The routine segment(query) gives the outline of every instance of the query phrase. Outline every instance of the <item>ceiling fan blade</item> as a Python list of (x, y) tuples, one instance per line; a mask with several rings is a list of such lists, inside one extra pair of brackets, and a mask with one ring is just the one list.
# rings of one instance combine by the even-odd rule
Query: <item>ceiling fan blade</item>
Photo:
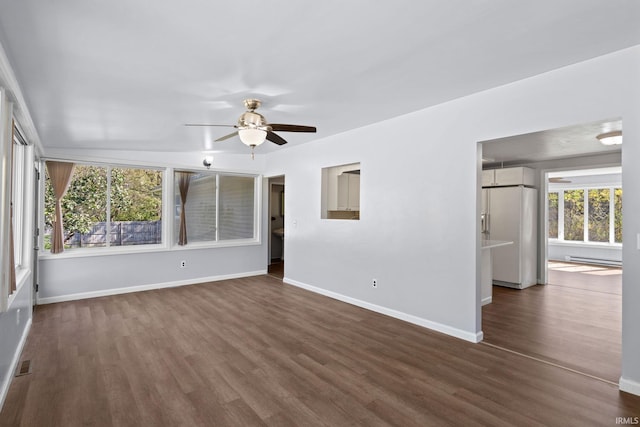
[(267, 134), (266, 139), (278, 145), (283, 145), (287, 143), (287, 141), (283, 139), (283, 138), (271, 131), (268, 131)]
[(273, 131), (299, 132), (309, 132), (316, 133), (316, 127), (310, 126), (297, 125), (285, 124), (269, 124)]
[(238, 133), (236, 130), (235, 132), (228, 134), (217, 139), (213, 142), (220, 142), (238, 135)]
[(194, 124), (190, 123), (188, 124), (184, 124), (184, 126), (193, 127), (235, 127), (235, 125), (228, 125), (210, 124)]

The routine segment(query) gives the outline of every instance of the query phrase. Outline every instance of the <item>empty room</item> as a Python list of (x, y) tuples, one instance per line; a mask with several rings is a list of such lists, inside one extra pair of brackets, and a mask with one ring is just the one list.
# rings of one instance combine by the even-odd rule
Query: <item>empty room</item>
[[(636, 1), (450, 1), (296, 4), (292, 2), (61, 2), (1, 1), (0, 7), (0, 426), (256, 426), (605, 425), (638, 424), (640, 417), (640, 132), (640, 3)], [(486, 261), (500, 252), (520, 254), (516, 241), (487, 233), (501, 221), (482, 212), (488, 187), (494, 194), (511, 187), (537, 191), (537, 203), (509, 205), (529, 218), (520, 232), (538, 243), (527, 284), (515, 296), (554, 285), (552, 246), (570, 245), (571, 223), (563, 217), (556, 237), (548, 231), (549, 194), (581, 194), (588, 205), (588, 188), (566, 173), (578, 167), (618, 167), (620, 172), (607, 197), (616, 208), (610, 241), (621, 264), (618, 289), (620, 308), (573, 313), (584, 324), (616, 324), (616, 330), (592, 347), (614, 355), (606, 376), (554, 358), (536, 357), (491, 342), (489, 326), (483, 333), (483, 315), (492, 305), (485, 291), (500, 281), (498, 268)], [(483, 142), (585, 126), (590, 125), (585, 141), (601, 150), (604, 137), (616, 137), (614, 148), (569, 166), (558, 159), (587, 152), (578, 142), (555, 138), (552, 158), (505, 164), (511, 154), (496, 146), (487, 185)], [(533, 342), (549, 320), (535, 318), (518, 339)], [(504, 336), (515, 335), (508, 321), (499, 320)], [(583, 246), (592, 239), (585, 219)], [(615, 189), (624, 186), (624, 201), (616, 199)]]

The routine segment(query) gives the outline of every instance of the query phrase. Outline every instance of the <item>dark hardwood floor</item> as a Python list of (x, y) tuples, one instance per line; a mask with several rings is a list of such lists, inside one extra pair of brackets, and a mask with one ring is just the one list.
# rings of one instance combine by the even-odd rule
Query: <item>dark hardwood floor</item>
[(640, 416), (640, 397), (619, 392), (615, 386), (481, 344), (473, 344), (296, 288), (267, 275), (256, 277), (39, 306), (22, 358), (32, 361), (32, 374), (14, 378), (0, 417), (1, 426), (380, 426), (514, 426), (592, 426), (615, 425), (616, 417)]
[(268, 267), (268, 274), (274, 277), (281, 279), (283, 279), (284, 275), (284, 261), (280, 260), (276, 261), (277, 260), (272, 260)]
[(552, 261), (548, 263), (548, 283), (551, 285), (567, 287), (589, 291), (622, 295), (622, 268), (593, 265), (578, 264), (572, 263)]
[(548, 285), (539, 285), (522, 290), (493, 286), (493, 302), (483, 307), (483, 328), (485, 342), (515, 351), (591, 375), (617, 384), (621, 374), (621, 268), (616, 268), (553, 262), (549, 265)]

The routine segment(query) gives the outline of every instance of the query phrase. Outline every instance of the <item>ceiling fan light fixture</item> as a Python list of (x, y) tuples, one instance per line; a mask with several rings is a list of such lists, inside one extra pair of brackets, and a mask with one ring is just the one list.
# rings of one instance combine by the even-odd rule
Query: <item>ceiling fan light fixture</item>
[(622, 131), (617, 130), (617, 131), (606, 132), (596, 136), (597, 139), (604, 145), (617, 145), (622, 144)]
[(253, 147), (257, 146), (263, 143), (266, 139), (267, 133), (265, 130), (253, 128), (246, 129), (242, 129), (238, 130), (238, 134), (240, 139), (244, 144), (248, 146)]

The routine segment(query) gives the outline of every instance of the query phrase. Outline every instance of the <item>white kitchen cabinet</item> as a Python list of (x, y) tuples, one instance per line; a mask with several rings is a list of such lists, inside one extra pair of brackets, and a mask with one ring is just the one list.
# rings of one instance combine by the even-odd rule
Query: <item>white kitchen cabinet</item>
[(338, 176), (338, 203), (337, 210), (359, 210), (360, 188), (360, 175), (349, 173), (343, 173)]
[(491, 169), (493, 170), (483, 170), (482, 173), (482, 187), (487, 187), (492, 186), (495, 181), (495, 170)]
[(512, 168), (506, 168), (486, 170), (482, 170), (482, 187), (508, 186), (522, 185), (529, 186), (535, 186), (535, 176), (534, 169), (523, 167), (514, 167)]

